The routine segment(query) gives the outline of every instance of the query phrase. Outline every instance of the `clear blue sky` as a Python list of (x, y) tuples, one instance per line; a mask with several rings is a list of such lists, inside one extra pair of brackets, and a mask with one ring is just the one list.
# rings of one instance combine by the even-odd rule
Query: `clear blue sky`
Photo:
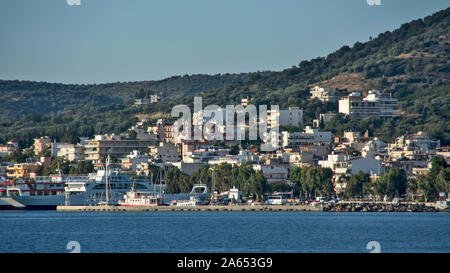
[(0, 5), (0, 79), (13, 79), (71, 83), (95, 83), (124, 81), (155, 80), (175, 75), (204, 73), (208, 74), (249, 72), (267, 70), (280, 70), (296, 65), (302, 60), (325, 56), (344, 45), (352, 45), (357, 41), (363, 42), (387, 30), (393, 30), (406, 22), (429, 15), (450, 6), (450, 0), (381, 0), (381, 6), (371, 6), (364, 0), (131, 0), (81, 0), (81, 6), (69, 6), (65, 0), (1, 0)]

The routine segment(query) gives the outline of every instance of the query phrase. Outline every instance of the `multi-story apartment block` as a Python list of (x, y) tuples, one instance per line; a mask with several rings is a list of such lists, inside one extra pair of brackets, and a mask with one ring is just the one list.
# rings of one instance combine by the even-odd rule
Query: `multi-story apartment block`
[[(273, 128), (277, 126), (295, 126), (297, 127), (302, 125), (303, 123), (303, 109), (299, 109), (298, 107), (289, 107), (288, 110), (277, 110), (279, 111), (272, 110), (268, 110), (267, 113), (267, 122), (268, 128)], [(278, 118), (278, 123), (277, 121)]]
[(84, 146), (80, 145), (68, 144), (59, 144), (57, 150), (53, 153), (58, 157), (64, 157), (68, 159), (69, 161), (73, 161), (84, 160), (85, 156), (84, 150)]
[(383, 93), (378, 92), (380, 91), (370, 91), (367, 97), (363, 98), (359, 92), (353, 92), (348, 96), (342, 98), (339, 102), (339, 112), (350, 116), (351, 118), (360, 119), (371, 117), (379, 117), (388, 118), (397, 116), (398, 100), (394, 98), (392, 98), (391, 94)]
[(319, 144), (331, 144), (331, 138), (332, 132), (321, 132), (317, 129), (314, 129), (307, 125), (303, 132), (295, 132), (281, 131), (281, 142), (283, 147), (293, 147), (306, 145)]
[(17, 178), (32, 177), (36, 175), (35, 173), (39, 166), (35, 163), (18, 163), (20, 164), (15, 164), (11, 166), (7, 166), (7, 174), (6, 174), (8, 178)]
[(155, 140), (148, 140), (130, 139), (120, 136), (112, 134), (113, 135), (96, 135), (94, 139), (88, 141), (88, 143), (85, 147), (85, 160), (90, 160), (96, 163), (102, 159), (109, 155), (113, 155), (117, 158), (124, 158), (135, 150), (142, 152), (149, 152), (149, 146), (155, 144)]

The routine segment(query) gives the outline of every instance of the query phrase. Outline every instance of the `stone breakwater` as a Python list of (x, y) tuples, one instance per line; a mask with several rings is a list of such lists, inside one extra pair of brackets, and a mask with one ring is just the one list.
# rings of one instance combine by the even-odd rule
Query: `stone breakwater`
[(443, 211), (436, 208), (432, 206), (426, 206), (423, 204), (419, 204), (415, 205), (411, 204), (396, 204), (398, 205), (390, 204), (333, 204), (335, 205), (324, 206), (322, 211), (337, 212), (436, 212)]

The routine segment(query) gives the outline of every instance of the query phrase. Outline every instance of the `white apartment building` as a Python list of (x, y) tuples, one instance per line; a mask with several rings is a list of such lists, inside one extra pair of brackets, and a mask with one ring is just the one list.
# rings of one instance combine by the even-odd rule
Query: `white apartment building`
[(397, 111), (398, 107), (398, 101), (396, 98), (392, 98), (391, 94), (383, 93), (378, 92), (380, 91), (369, 91), (367, 97), (363, 98), (359, 92), (353, 92), (348, 96), (342, 98), (339, 102), (339, 112), (350, 116), (351, 118), (360, 119), (371, 117), (381, 117), (385, 118), (394, 117), (398, 115)]
[(56, 150), (54, 154), (58, 157), (64, 157), (68, 159), (69, 161), (73, 161), (84, 160), (85, 158), (84, 150), (84, 146), (80, 145), (68, 144), (59, 144), (56, 149), (55, 145), (54, 147)]
[(323, 102), (337, 102), (338, 98), (335, 89), (328, 87), (315, 86), (310, 89), (311, 99), (316, 98)]
[(292, 147), (305, 145), (320, 144), (331, 144), (331, 139), (332, 133), (329, 131), (325, 132), (321, 132), (317, 129), (314, 129), (307, 125), (303, 132), (295, 132), (281, 131), (281, 141), (283, 147)]
[[(290, 107), (286, 110), (277, 110), (279, 111), (272, 110), (268, 110), (267, 113), (267, 122), (268, 128), (272, 128), (277, 126), (295, 126), (297, 127), (302, 125), (303, 123), (303, 109), (299, 109), (298, 107)], [(278, 117), (278, 121), (277, 123), (277, 119)]]

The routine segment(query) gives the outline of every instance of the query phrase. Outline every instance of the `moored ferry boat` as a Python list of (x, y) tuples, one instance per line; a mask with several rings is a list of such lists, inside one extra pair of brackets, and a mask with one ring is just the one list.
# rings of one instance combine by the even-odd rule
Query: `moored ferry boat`
[[(119, 169), (106, 168), (105, 166), (99, 166), (96, 173), (92, 173), (86, 176), (67, 176), (60, 174), (47, 177), (37, 177), (34, 179), (20, 179), (16, 181), (7, 181), (0, 184), (0, 195), (8, 197), (25, 206), (26, 209), (56, 209), (57, 206), (68, 205), (77, 205), (81, 206), (96, 205), (109, 199), (109, 204), (116, 205), (124, 197), (122, 196), (133, 187), (138, 190), (144, 192), (160, 192), (164, 191), (165, 185), (154, 185), (151, 180), (133, 180), (127, 175), (121, 174)], [(109, 191), (106, 191), (107, 186)]]
[(14, 200), (16, 203), (21, 204), (27, 209), (52, 209), (56, 208), (55, 205), (58, 201), (64, 198), (65, 185), (69, 182), (82, 181), (86, 181), (89, 176), (65, 176), (60, 172), (58, 174), (47, 176), (39, 176), (32, 178), (20, 178), (16, 180), (7, 180), (0, 183), (0, 195), (11, 200)]

